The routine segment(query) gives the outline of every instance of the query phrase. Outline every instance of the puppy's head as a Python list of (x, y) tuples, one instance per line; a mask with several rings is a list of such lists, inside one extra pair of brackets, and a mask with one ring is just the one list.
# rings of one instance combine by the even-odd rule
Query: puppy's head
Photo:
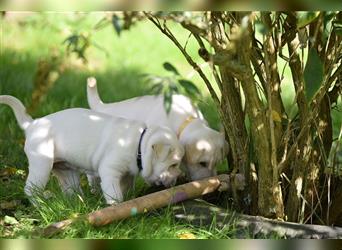
[(216, 165), (224, 159), (228, 152), (228, 144), (225, 140), (223, 134), (209, 128), (204, 129), (200, 129), (185, 141), (185, 155), (184, 160), (185, 170), (189, 179), (194, 180), (202, 179), (208, 177), (213, 176), (217, 174)]
[(181, 161), (184, 154), (184, 149), (177, 139), (176, 135), (169, 129), (160, 127), (158, 127), (152, 131), (147, 143), (145, 163), (142, 174), (144, 178), (148, 183), (158, 185), (164, 185), (165, 187), (169, 187), (175, 185), (178, 177), (181, 173), (180, 166)]

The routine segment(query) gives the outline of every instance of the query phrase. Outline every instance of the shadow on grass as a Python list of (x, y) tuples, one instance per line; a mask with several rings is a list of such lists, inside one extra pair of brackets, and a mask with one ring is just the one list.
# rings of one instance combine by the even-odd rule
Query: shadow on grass
[[(35, 110), (31, 114), (34, 118), (44, 116), (67, 108), (78, 107), (88, 108), (86, 96), (86, 80), (88, 76), (93, 76), (97, 77), (99, 93), (104, 102), (116, 102), (137, 96), (149, 94), (149, 86), (141, 76), (144, 72), (140, 68), (128, 67), (123, 70), (111, 69), (101, 72), (90, 72), (83, 69), (71, 68), (67, 68), (60, 75), (53, 86), (44, 97)], [(34, 80), (40, 58), (35, 57), (30, 54), (7, 49), (0, 56), (0, 94), (12, 95), (20, 99), (27, 108), (31, 103), (31, 98), (34, 87)], [(4, 105), (0, 105), (0, 169), (7, 167), (11, 167), (17, 169), (21, 169), (27, 172), (27, 160), (23, 149), (24, 143), (24, 133), (19, 127), (13, 114), (10, 108)], [(219, 120), (213, 103), (209, 96), (201, 100), (199, 106), (213, 128), (218, 129)], [(2, 198), (8, 198), (8, 193), (14, 194), (15, 197), (24, 197), (23, 188), (25, 177), (19, 180), (20, 185), (15, 185), (11, 182), (4, 185), (4, 194)]]
[[(0, 94), (6, 94), (15, 96), (21, 100), (26, 107), (30, 106), (33, 87), (33, 83), (39, 59), (16, 51), (5, 50), (1, 55), (0, 60)], [(71, 70), (67, 69), (59, 77), (37, 108), (31, 115), (34, 117), (39, 117), (68, 108), (75, 107), (81, 107), (88, 108), (86, 97), (86, 78), (92, 74), (79, 70)], [(21, 169), (27, 172), (27, 159), (24, 152), (24, 134), (18, 125), (11, 109), (4, 105), (0, 105), (0, 169), (8, 168), (17, 169)], [(104, 100), (112, 101), (116, 101), (147, 93), (146, 92), (147, 87), (140, 78), (142, 72), (138, 69), (134, 68), (128, 68), (123, 71), (107, 71), (93, 74), (98, 78), (100, 93)], [(5, 183), (0, 183), (4, 189), (1, 195), (1, 200), (16, 198), (24, 198), (23, 187), (25, 178), (18, 179), (14, 176), (8, 176), (11, 178)]]
[[(149, 94), (149, 86), (141, 76), (144, 72), (140, 68), (128, 67), (123, 70), (111, 69), (101, 72), (89, 72), (75, 68), (71, 69), (67, 69), (60, 75), (52, 88), (48, 92), (36, 109), (31, 115), (34, 117), (41, 117), (67, 108), (78, 107), (88, 108), (86, 96), (86, 80), (90, 75), (97, 77), (99, 93), (104, 102), (116, 102), (137, 96)], [(13, 95), (20, 99), (27, 108), (31, 103), (31, 97), (33, 90), (33, 83), (37, 69), (37, 66), (40, 59), (30, 54), (7, 49), (0, 56), (0, 94)], [(12, 166), (17, 168), (26, 169), (27, 163), (23, 149), (24, 135), (17, 123), (11, 110), (3, 105), (0, 105), (0, 168), (4, 166)], [(210, 124), (214, 129), (219, 129), (219, 119), (213, 102), (210, 97), (205, 97), (200, 101), (198, 106), (202, 111)]]

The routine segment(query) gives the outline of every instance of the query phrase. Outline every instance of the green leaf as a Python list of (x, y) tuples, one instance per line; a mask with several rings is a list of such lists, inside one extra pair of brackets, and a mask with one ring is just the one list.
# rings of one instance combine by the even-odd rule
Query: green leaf
[(268, 32), (268, 30), (265, 24), (262, 22), (258, 20), (257, 21), (256, 20), (254, 24), (255, 26), (255, 31), (256, 31), (261, 34), (264, 35)]
[(73, 34), (65, 39), (62, 44), (66, 44), (67, 49), (66, 47), (68, 53), (76, 53), (78, 57), (83, 59), (83, 60), (87, 61), (87, 60), (85, 56), (86, 49), (90, 46), (91, 42), (90, 41), (90, 36), (87, 34)]
[(113, 27), (118, 35), (119, 37), (120, 35), (122, 30), (122, 26), (120, 22), (120, 20), (118, 16), (114, 14), (112, 17), (112, 23)]
[(153, 94), (157, 95), (161, 93), (163, 88), (163, 84), (161, 83), (157, 83), (153, 85), (149, 90), (149, 92), (153, 93)]
[(196, 85), (192, 82), (188, 80), (183, 79), (179, 79), (181, 80), (178, 80), (181, 86), (183, 87), (187, 94), (191, 96), (191, 97), (195, 97), (201, 95), (201, 94), (199, 90)]
[(169, 88), (172, 94), (177, 93), (175, 94), (179, 93), (179, 91), (177, 85), (173, 82), (172, 81), (169, 85)]
[(170, 72), (172, 72), (177, 75), (180, 75), (176, 68), (171, 64), (168, 62), (167, 62), (163, 63), (163, 65), (164, 69)]
[(336, 35), (341, 36), (342, 36), (342, 21), (333, 21), (333, 29), (336, 34)]
[(71, 44), (73, 44), (77, 43), (78, 39), (79, 36), (77, 34), (73, 34), (69, 36), (63, 41), (63, 45), (65, 43)]
[(164, 107), (167, 113), (168, 115), (171, 109), (172, 101), (172, 93), (171, 91), (167, 91), (165, 92), (164, 93)]
[(146, 80), (150, 83), (155, 84), (162, 83), (166, 82), (166, 79), (162, 77), (152, 75), (148, 75), (147, 77), (146, 75)]
[(105, 27), (109, 24), (110, 24), (110, 23), (106, 16), (101, 19), (95, 24), (93, 29), (95, 30), (99, 30)]
[(298, 12), (297, 13), (297, 29), (298, 29), (302, 28), (311, 23), (319, 16), (320, 12), (318, 11), (300, 11)]
[(322, 83), (323, 79), (323, 75), (324, 71), (323, 64), (316, 50), (312, 49), (310, 49), (308, 54), (308, 58), (305, 66), (304, 73), (305, 89), (307, 100), (310, 101), (320, 87)]
[(332, 11), (329, 12), (329, 11), (324, 14), (323, 24), (324, 26), (323, 33), (323, 42), (326, 43), (330, 34), (332, 26), (332, 21), (333, 19), (336, 15), (336, 13)]

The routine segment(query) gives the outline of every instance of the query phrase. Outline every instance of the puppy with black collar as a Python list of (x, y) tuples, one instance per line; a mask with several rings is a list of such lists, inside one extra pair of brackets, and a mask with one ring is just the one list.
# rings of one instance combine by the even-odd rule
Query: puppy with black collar
[(25, 108), (19, 100), (11, 96), (1, 95), (0, 103), (9, 105), (13, 110), (20, 127), (24, 130), (26, 139), (24, 148), (29, 164), (29, 173), (26, 181), (25, 192), (28, 196), (32, 196), (35, 189), (44, 189), (52, 172), (57, 176), (63, 192), (71, 193), (76, 190), (80, 192), (79, 178), (80, 172), (99, 177), (101, 181), (101, 188), (107, 203), (111, 204), (122, 201), (127, 188), (132, 181), (132, 177), (140, 174), (147, 183), (162, 184), (167, 187), (174, 185), (181, 172), (179, 166), (185, 150), (179, 143), (175, 134), (170, 129), (163, 127), (151, 126), (147, 130), (144, 123), (116, 117), (81, 108), (68, 109), (33, 120), (26, 112)]
[(164, 126), (168, 127), (177, 134), (180, 143), (184, 146), (185, 152), (183, 159), (185, 173), (190, 180), (197, 180), (216, 175), (216, 165), (224, 160), (228, 153), (228, 144), (225, 139), (224, 134), (210, 128), (199, 109), (194, 106), (189, 98), (183, 95), (173, 95), (172, 103), (168, 114), (164, 107), (164, 98), (162, 95), (154, 96), (142, 96), (114, 103), (103, 103), (100, 98), (98, 93), (96, 79), (90, 76), (87, 82), (87, 93), (88, 103), (91, 109), (100, 112), (110, 115), (124, 117), (128, 119), (135, 119), (144, 122), (147, 126), (154, 125)]

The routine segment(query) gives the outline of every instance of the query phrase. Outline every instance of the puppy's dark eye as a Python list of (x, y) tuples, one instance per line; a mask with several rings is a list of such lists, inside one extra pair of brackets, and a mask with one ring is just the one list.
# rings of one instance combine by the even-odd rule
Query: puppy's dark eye
[(202, 166), (200, 167), (205, 167), (203, 168), (207, 167), (207, 162), (201, 161), (203, 162), (199, 162), (199, 164)]

